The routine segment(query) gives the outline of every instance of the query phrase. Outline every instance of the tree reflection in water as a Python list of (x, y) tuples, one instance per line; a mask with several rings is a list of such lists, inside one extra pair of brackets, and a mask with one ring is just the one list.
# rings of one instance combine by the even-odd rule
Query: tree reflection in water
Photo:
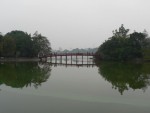
[(102, 62), (99, 64), (96, 65), (99, 67), (99, 74), (106, 80), (112, 84), (112, 88), (116, 89), (120, 92), (121, 96), (125, 90), (129, 90), (130, 88), (134, 90), (138, 89), (142, 89), (144, 92), (150, 84), (150, 63), (136, 64), (130, 63), (126, 63), (108, 62)]
[(51, 67), (49, 66), (45, 66), (42, 68), (39, 67), (37, 62), (23, 62), (25, 63), (21, 62), (23, 63), (8, 63), (0, 64), (0, 85), (4, 84), (8, 86), (10, 86), (14, 88), (19, 88), (28, 87), (30, 86), (31, 88), (32, 84), (35, 88), (39, 88), (37, 87), (39, 86), (44, 82), (46, 82), (50, 75), (51, 69)]

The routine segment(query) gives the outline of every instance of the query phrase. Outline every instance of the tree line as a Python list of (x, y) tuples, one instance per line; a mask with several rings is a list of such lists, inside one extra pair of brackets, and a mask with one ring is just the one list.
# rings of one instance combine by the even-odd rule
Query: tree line
[(16, 57), (14, 58), (19, 57), (37, 57), (40, 52), (44, 53), (46, 54), (51, 52), (51, 46), (49, 40), (48, 41), (47, 37), (43, 36), (37, 32), (34, 33), (32, 37), (31, 34), (25, 33), (27, 32), (19, 31), (15, 30), (17, 31), (12, 31), (7, 33), (4, 35), (3, 36), (0, 32), (0, 57)]
[(71, 50), (65, 49), (66, 50), (62, 50), (60, 47), (59, 50), (53, 50), (54, 52), (63, 53), (95, 53), (96, 52), (98, 48), (86, 48), (84, 49), (80, 48), (82, 49), (78, 48), (76, 48)]
[(113, 31), (113, 36), (111, 37), (102, 44), (101, 44), (96, 53), (96, 54), (101, 57), (97, 57), (97, 59), (109, 60), (120, 61), (125, 61), (138, 59), (150, 60), (150, 39), (146, 30), (143, 32), (138, 32), (134, 31), (133, 33), (129, 34), (129, 29), (126, 29), (122, 24), (118, 31), (117, 30)]

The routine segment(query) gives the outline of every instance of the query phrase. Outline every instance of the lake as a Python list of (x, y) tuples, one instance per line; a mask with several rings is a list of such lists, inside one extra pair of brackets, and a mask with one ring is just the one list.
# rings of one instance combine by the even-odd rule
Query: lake
[(65, 65), (65, 60), (63, 65), (59, 63), (55, 64), (39, 62), (5, 62), (0, 64), (0, 113), (150, 113), (150, 63), (139, 64), (123, 63), (108, 62), (92, 63), (90, 58), (89, 63), (83, 62), (83, 65), (78, 62), (71, 65)]

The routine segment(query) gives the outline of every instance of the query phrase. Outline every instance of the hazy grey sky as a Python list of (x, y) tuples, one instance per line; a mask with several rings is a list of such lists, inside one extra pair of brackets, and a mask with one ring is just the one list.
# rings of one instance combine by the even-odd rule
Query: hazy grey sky
[(112, 30), (117, 29), (122, 23), (127, 28), (128, 28), (132, 31), (134, 30), (142, 32), (145, 28), (150, 33), (150, 0), (0, 0), (0, 31), (4, 34), (13, 30), (21, 30), (32, 34), (36, 31), (47, 37), (50, 41), (53, 49), (57, 49), (60, 47), (64, 49), (76, 48), (80, 48), (97, 47), (109, 37), (112, 36)]

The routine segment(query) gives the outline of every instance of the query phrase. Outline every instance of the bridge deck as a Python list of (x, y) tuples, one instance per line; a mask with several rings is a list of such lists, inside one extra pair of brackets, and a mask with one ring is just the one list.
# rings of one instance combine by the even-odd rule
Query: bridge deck
[(90, 57), (88, 56), (97, 57), (97, 55), (93, 53), (51, 53), (51, 54), (40, 56), (39, 57), (41, 61), (44, 60), (42, 61), (47, 61), (47, 58), (50, 58), (50, 61), (52, 61), (52, 57), (54, 57), (55, 58), (55, 62), (57, 62), (57, 61), (60, 56), (61, 63), (62, 61), (62, 57), (64, 56), (66, 60), (67, 63), (67, 60), (70, 56), (71, 58), (71, 63), (73, 60), (73, 56), (77, 57), (76, 58), (76, 62), (78, 58), (78, 56), (81, 56), (82, 58), (82, 63), (84, 59), (84, 56), (88, 57), (86, 58), (87, 62)]
[(50, 57), (63, 56), (98, 56), (96, 54), (92, 53), (51, 53), (53, 54), (43, 55), (45, 56), (40, 56), (40, 58)]

